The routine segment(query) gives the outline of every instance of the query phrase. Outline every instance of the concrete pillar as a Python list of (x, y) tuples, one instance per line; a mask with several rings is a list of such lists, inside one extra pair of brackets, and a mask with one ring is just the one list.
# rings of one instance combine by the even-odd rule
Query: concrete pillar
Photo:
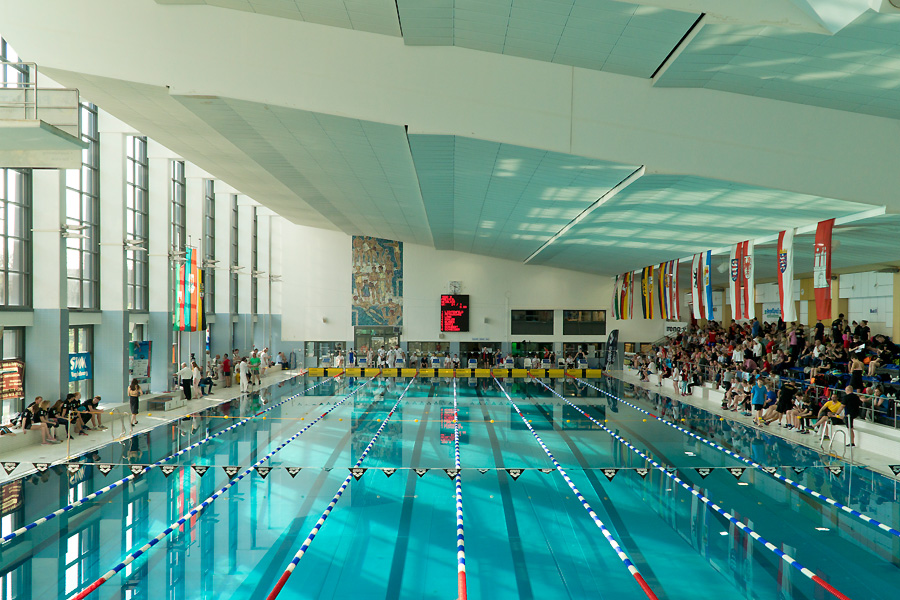
[(269, 250), (269, 273), (275, 280), (269, 279), (269, 294), (270, 302), (269, 306), (271, 335), (270, 348), (274, 357), (280, 351), (285, 352), (286, 357), (289, 353), (288, 349), (282, 346), (281, 328), (282, 324), (281, 318), (283, 302), (282, 295), (282, 284), (280, 280), (284, 273), (282, 258), (282, 233), (283, 219), (279, 216), (273, 214), (270, 218), (270, 233), (268, 242)]
[(172, 247), (171, 219), (172, 161), (178, 158), (167, 149), (152, 141), (148, 141), (149, 173), (149, 200), (150, 204), (149, 227), (151, 234), (148, 244), (149, 254), (149, 334), (147, 339), (151, 341), (151, 392), (169, 391), (175, 366), (172, 361), (173, 326), (172, 315), (174, 300), (174, 265), (169, 257)]
[(40, 266), (40, 276), (33, 276), (33, 326), (25, 328), (26, 365), (25, 386), (31, 399), (38, 394), (51, 401), (68, 392), (68, 339), (69, 313), (67, 306), (66, 258), (65, 241), (59, 230), (65, 221), (65, 200), (64, 170), (34, 170), (32, 182), (33, 198), (33, 264)]
[(94, 327), (94, 391), (108, 402), (122, 397), (127, 386), (128, 370), (129, 313), (126, 307), (126, 266), (124, 244), (126, 236), (126, 139), (128, 134), (133, 132), (127, 125), (101, 111), (99, 116), (100, 144), (100, 213), (101, 217), (100, 238), (100, 268), (101, 272), (100, 293), (101, 324)]

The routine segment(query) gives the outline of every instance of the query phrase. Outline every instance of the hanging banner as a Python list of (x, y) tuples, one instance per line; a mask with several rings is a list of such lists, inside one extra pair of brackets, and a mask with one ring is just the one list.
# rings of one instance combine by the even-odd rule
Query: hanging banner
[(657, 295), (659, 307), (659, 317), (664, 320), (668, 319), (669, 312), (668, 301), (669, 296), (668, 289), (668, 280), (667, 273), (668, 263), (663, 262), (658, 267), (658, 274)]
[(17, 359), (8, 359), (6, 360), (0, 360), (0, 399), (11, 399), (24, 397), (24, 361)]
[(628, 306), (628, 313), (630, 318), (634, 318), (634, 289), (635, 273), (630, 271), (629, 276)]
[(150, 373), (150, 363), (151, 341), (138, 341), (136, 342), (129, 342), (129, 367), (130, 375), (129, 379), (137, 378), (141, 384), (149, 379)]
[(693, 318), (698, 320), (703, 318), (704, 314), (703, 305), (703, 296), (701, 292), (702, 284), (701, 265), (702, 261), (700, 255), (695, 254), (692, 260), (691, 274), (692, 306), (692, 310)]
[(87, 352), (81, 353), (69, 353), (69, 381), (72, 382), (92, 379), (92, 368), (91, 353)]
[(793, 245), (794, 229), (779, 232), (777, 250), (777, 270), (779, 297), (779, 302), (781, 310), (781, 319), (787, 323), (798, 321), (793, 295), (794, 284), (793, 277)]
[(203, 275), (199, 267), (200, 252), (194, 247), (186, 247), (185, 261), (178, 269), (176, 296), (176, 317), (174, 325), (175, 330), (182, 331), (198, 331), (206, 328), (204, 303)]
[(679, 282), (678, 270), (679, 264), (679, 260), (672, 260), (668, 269), (669, 285), (669, 305), (670, 309), (669, 316), (670, 320), (680, 321), (681, 317), (680, 311)]
[(729, 300), (732, 310), (732, 319), (737, 320), (744, 319), (744, 312), (742, 286), (743, 256), (743, 243), (739, 243), (731, 248), (729, 266)]
[(653, 280), (653, 266), (642, 268), (641, 284), (642, 304), (642, 311), (644, 319), (653, 319), (653, 298), (652, 294)]
[(619, 303), (620, 308), (619, 310), (621, 320), (627, 320), (628, 318), (627, 304), (628, 296), (628, 287), (630, 276), (629, 272), (622, 275), (622, 284), (620, 292)]
[(754, 242), (751, 240), (744, 243), (743, 254), (742, 281), (743, 299), (743, 303), (745, 310), (745, 318), (749, 320), (755, 318), (755, 270), (754, 247)]
[(613, 310), (614, 318), (618, 320), (621, 319), (620, 313), (619, 292), (619, 282), (620, 276), (616, 275), (614, 282), (614, 286), (612, 300), (612, 306)]
[(814, 256), (814, 265), (813, 280), (816, 311), (817, 320), (831, 319), (832, 315), (831, 280), (831, 264), (832, 234), (834, 223), (834, 218), (818, 223), (815, 237)]
[(705, 318), (708, 320), (714, 320), (714, 306), (712, 294), (711, 275), (711, 251), (707, 251), (703, 256), (703, 274), (704, 298)]

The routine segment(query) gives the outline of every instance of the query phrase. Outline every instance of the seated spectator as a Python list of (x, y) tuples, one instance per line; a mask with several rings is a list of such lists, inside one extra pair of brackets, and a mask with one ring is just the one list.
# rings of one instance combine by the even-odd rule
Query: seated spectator
[(92, 429), (103, 430), (109, 429), (102, 425), (102, 416), (103, 412), (99, 410), (100, 396), (96, 396), (87, 400), (78, 407), (79, 415), (82, 421), (82, 429), (89, 429), (85, 426), (91, 422)]
[(47, 410), (49, 407), (49, 401), (45, 401), (42, 397), (38, 396), (35, 400), (26, 410), (22, 417), (20, 425), (24, 434), (33, 429), (41, 430), (42, 444), (47, 445), (62, 443), (54, 435), (47, 417)]

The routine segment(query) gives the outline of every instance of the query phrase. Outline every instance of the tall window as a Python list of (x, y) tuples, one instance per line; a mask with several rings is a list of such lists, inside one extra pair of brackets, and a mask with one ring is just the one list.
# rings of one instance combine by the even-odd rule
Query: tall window
[(82, 151), (82, 165), (80, 169), (66, 170), (66, 221), (74, 236), (66, 239), (67, 285), (67, 304), (69, 308), (84, 309), (99, 309), (99, 142), (97, 106), (87, 103), (81, 103), (81, 139), (90, 145)]
[(139, 136), (127, 136), (126, 147), (126, 159), (127, 163), (126, 184), (126, 306), (127, 310), (144, 311), (148, 310), (148, 254), (146, 249), (148, 238), (148, 175), (147, 138)]
[(25, 308), (31, 306), (31, 169), (0, 169), (0, 307), (10, 307)]
[(210, 179), (205, 182), (203, 244), (203, 256), (205, 264), (204, 271), (204, 305), (207, 313), (215, 312), (214, 296), (215, 286), (215, 269), (214, 265), (215, 257), (215, 181)]
[(30, 74), (28, 67), (24, 65), (8, 63), (16, 63), (21, 59), (2, 37), (0, 37), (0, 62), (4, 63), (0, 65), (0, 87), (19, 87), (23, 84), (29, 82)]
[(258, 208), (253, 206), (252, 211), (251, 250), (251, 314), (258, 314), (258, 279), (256, 275), (258, 268)]
[[(231, 234), (231, 250), (230, 265), (235, 268), (238, 264), (238, 236), (239, 232), (238, 223), (238, 208), (237, 195), (232, 195)], [(233, 315), (238, 313), (238, 274), (232, 268), (230, 276), (230, 311)]]
[(185, 166), (183, 161), (172, 161), (172, 203), (171, 212), (172, 240), (172, 249), (178, 256), (185, 250), (186, 242), (186, 195)]

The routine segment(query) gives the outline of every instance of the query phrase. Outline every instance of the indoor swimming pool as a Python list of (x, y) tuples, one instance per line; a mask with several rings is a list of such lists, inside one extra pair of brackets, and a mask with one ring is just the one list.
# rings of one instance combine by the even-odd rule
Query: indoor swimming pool
[[(612, 380), (434, 379), (319, 379), (300, 377), (78, 458), (76, 464), (54, 466), (3, 485), (0, 600), (72, 598), (117, 568), (88, 598), (267, 599), (302, 545), (305, 551), (277, 597), (285, 599), (459, 598), (459, 551), (464, 549), (466, 593), (472, 599), (648, 598), (893, 599), (900, 588), (900, 517), (896, 480), (786, 442), (775, 436)], [(135, 472), (140, 475), (36, 526), (30, 525)], [(465, 544), (458, 547), (457, 491), (462, 499)], [(839, 508), (777, 478), (777, 474), (847, 507)], [(712, 446), (717, 445), (760, 465), (758, 469)], [(460, 485), (455, 482), (457, 413)], [(202, 512), (188, 513), (214, 495)], [(627, 561), (647, 584), (641, 588)], [(144, 551), (138, 550), (156, 537), (160, 541)], [(140, 555), (123, 567), (128, 554)], [(686, 432), (659, 421), (658, 415)]]

